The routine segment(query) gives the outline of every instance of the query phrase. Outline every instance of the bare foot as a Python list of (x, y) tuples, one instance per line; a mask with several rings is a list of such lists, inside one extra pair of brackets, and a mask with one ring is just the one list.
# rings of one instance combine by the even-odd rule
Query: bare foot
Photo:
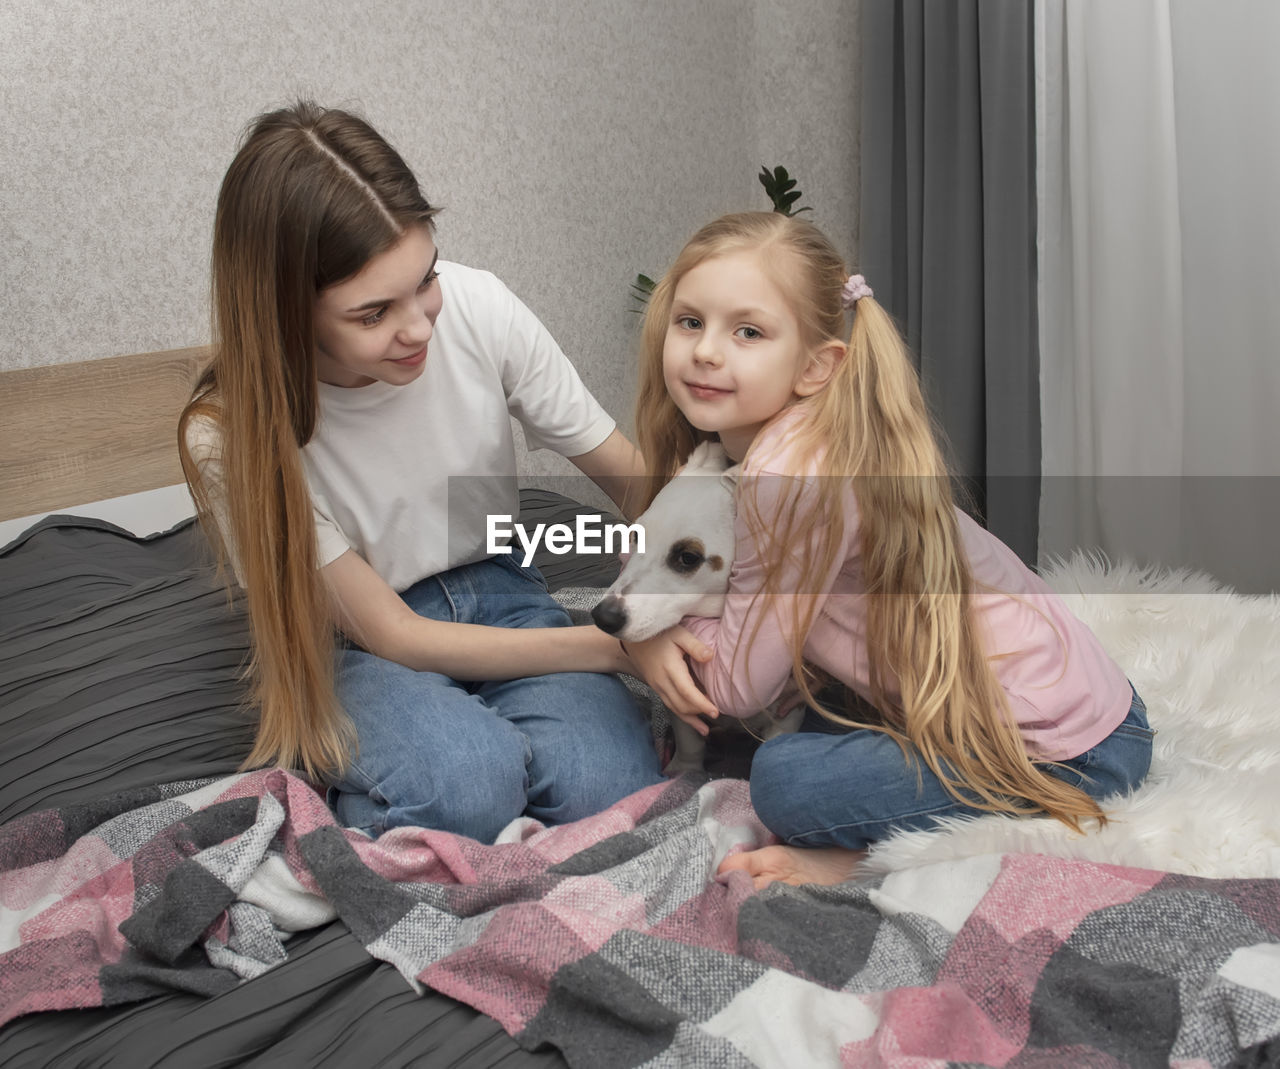
[(866, 852), (833, 847), (827, 848), (807, 848), (783, 845), (773, 845), (735, 854), (726, 858), (718, 868), (717, 875), (737, 870), (749, 873), (756, 889), (764, 888), (775, 881), (794, 885), (811, 884), (833, 885), (851, 878), (857, 863), (866, 856)]

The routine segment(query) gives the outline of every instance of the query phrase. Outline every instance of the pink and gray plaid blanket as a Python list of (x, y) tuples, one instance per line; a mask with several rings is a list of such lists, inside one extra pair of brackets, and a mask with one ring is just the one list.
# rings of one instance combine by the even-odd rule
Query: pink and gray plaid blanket
[(873, 884), (753, 890), (745, 876), (719, 882), (711, 874), (728, 850), (766, 841), (740, 781), (676, 781), (639, 793), (592, 819), (556, 829), (519, 821), (493, 847), (431, 830), (400, 829), (375, 842), (337, 827), (319, 795), (302, 780), (274, 771), (133, 792), (92, 805), (35, 813), (0, 828), (0, 1021), (36, 1011), (119, 1004), (175, 989), (213, 994), (258, 976), (287, 954), (287, 933), (341, 918), (376, 957), (393, 963), (411, 983), (429, 985), (492, 1015), (528, 1049), (552, 1043), (576, 1066), (1071, 1065), (1224, 1065), (1241, 1056), (1266, 1061), (1280, 1035), (1280, 881), (1209, 881), (1142, 870), (1022, 855), (980, 857), (891, 875)]

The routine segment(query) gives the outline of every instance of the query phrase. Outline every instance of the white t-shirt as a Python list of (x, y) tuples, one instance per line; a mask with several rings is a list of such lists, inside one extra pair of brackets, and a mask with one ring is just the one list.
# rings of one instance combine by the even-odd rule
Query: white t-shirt
[[(441, 261), (438, 265), (442, 301), (422, 375), (406, 386), (378, 382), (354, 389), (319, 383), (319, 412), (314, 435), (302, 454), (315, 512), (319, 562), (322, 567), (354, 548), (394, 590), (402, 591), (425, 577), (486, 557), (486, 521), (489, 514), (515, 515), (519, 509), (514, 438), (509, 415), (521, 422), (528, 446), (576, 457), (600, 445), (616, 427), (544, 326), (506, 286), (489, 272)], [(211, 444), (193, 422), (190, 443), (195, 457), (209, 457)]]

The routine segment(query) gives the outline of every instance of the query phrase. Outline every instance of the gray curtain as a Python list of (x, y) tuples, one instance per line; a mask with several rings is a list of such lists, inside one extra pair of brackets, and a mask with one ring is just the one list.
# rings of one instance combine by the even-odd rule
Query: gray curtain
[(862, 0), (862, 108), (860, 266), (881, 303), (897, 318), (918, 361), (926, 395), (941, 428), (970, 510), (1029, 564), (1036, 564), (1040, 460), (1039, 378), (1036, 305), (1035, 111), (1032, 4), (1023, 0)]

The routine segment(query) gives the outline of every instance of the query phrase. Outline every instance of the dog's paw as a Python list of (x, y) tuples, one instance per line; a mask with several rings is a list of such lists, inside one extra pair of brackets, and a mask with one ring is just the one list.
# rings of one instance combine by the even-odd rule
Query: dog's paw
[(781, 735), (799, 731), (806, 712), (805, 705), (797, 704), (780, 716), (766, 714), (765, 722), (761, 726), (761, 738), (766, 741)]
[(686, 773), (696, 773), (700, 774), (704, 772), (701, 760), (676, 755), (668, 762), (663, 770), (665, 776), (673, 778)]

